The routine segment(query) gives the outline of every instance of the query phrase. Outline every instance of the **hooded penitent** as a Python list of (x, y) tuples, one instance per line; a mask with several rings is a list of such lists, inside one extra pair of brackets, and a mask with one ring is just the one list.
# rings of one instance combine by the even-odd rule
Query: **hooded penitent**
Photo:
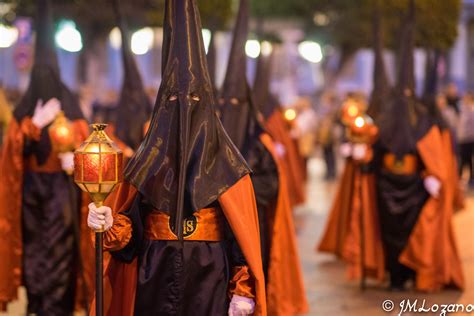
[(274, 52), (272, 49), (272, 53), (269, 55), (260, 54), (257, 63), (256, 72), (253, 87), (254, 97), (255, 103), (260, 111), (263, 115), (265, 120), (267, 120), (279, 106), (277, 99), (273, 96), (270, 90), (270, 86), (272, 70), (272, 65), (274, 56)]
[(142, 80), (130, 47), (130, 33), (124, 16), (120, 7), (120, 0), (115, 0), (114, 5), (122, 38), (123, 81), (122, 88), (117, 108), (117, 119), (115, 125), (115, 133), (117, 137), (132, 149), (136, 150), (143, 140), (144, 134), (144, 126), (151, 116), (152, 106), (144, 88)]
[[(216, 315), (226, 314), (230, 295), (234, 293), (254, 298), (256, 304), (255, 315), (266, 315), (265, 292), (257, 214), (254, 195), (249, 175), (249, 167), (225, 132), (216, 114), (215, 102), (206, 64), (199, 14), (195, 0), (167, 0), (165, 6), (163, 57), (163, 77), (147, 135), (127, 167), (125, 174), (125, 182), (106, 202), (114, 211), (114, 224), (104, 237), (104, 247), (112, 252), (113, 257), (106, 271), (106, 315), (188, 315), (192, 313)], [(183, 223), (195, 218), (195, 232), (190, 235), (183, 228)], [(231, 292), (236, 288), (242, 288), (242, 284), (246, 284), (244, 292)], [(169, 235), (163, 238), (163, 231)]]
[(64, 173), (58, 153), (52, 148), (47, 125), (40, 128), (32, 120), (39, 100), (45, 104), (53, 98), (57, 98), (65, 115), (71, 121), (76, 145), (87, 137), (88, 129), (81, 112), (77, 99), (61, 81), (55, 49), (50, 0), (37, 0), (35, 59), (27, 91), (16, 108), (6, 136), (0, 163), (0, 233), (0, 257), (5, 258), (0, 265), (0, 309), (3, 304), (15, 299), (20, 282), (26, 287), (28, 299), (28, 312), (37, 314), (60, 315), (71, 314), (74, 307), (76, 271), (83, 275), (87, 267), (78, 263), (78, 250), (79, 246), (87, 259), (88, 234), (82, 234), (85, 240), (80, 240), (79, 231), (81, 227), (78, 216), (80, 201), (77, 190), (70, 178)]
[[(402, 26), (402, 45), (400, 53), (398, 84), (389, 108), (385, 110), (380, 123), (380, 141), (375, 147), (376, 151), (375, 157), (377, 192), (377, 202), (379, 210), (382, 236), (386, 258), (387, 267), (390, 272), (391, 286), (396, 288), (403, 287), (408, 279), (415, 278), (417, 289), (430, 291), (438, 290), (447, 285), (463, 288), (463, 277), (455, 245), (451, 225), (453, 201), (453, 190), (447, 176), (451, 163), (447, 161), (439, 128), (432, 123), (425, 111), (420, 111), (420, 107), (414, 97), (413, 53), (415, 22), (415, 2), (411, 0)], [(438, 198), (430, 196), (424, 184), (424, 179), (427, 175), (432, 177), (442, 186)]]

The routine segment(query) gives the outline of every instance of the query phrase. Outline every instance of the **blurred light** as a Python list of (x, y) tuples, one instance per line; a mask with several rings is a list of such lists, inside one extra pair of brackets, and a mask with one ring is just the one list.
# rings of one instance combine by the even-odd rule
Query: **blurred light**
[(357, 106), (353, 104), (350, 104), (348, 108), (348, 112), (349, 116), (354, 117), (359, 114), (359, 110)]
[(4, 24), (0, 24), (0, 48), (7, 48), (13, 45), (16, 41), (18, 37), (18, 32), (17, 28), (3, 25)]
[(206, 55), (208, 52), (208, 51), (212, 35), (210, 30), (206, 29), (202, 29), (202, 33), (204, 44)]
[(115, 49), (120, 49), (122, 44), (122, 41), (120, 29), (118, 27), (114, 27), (109, 34), (109, 39), (111, 47)]
[(315, 42), (311, 41), (302, 41), (298, 46), (298, 50), (301, 56), (308, 61), (314, 63), (318, 63), (322, 60), (323, 56), (321, 48), (319, 44)]
[(355, 120), (354, 123), (356, 127), (360, 128), (364, 126), (365, 125), (365, 121), (363, 117), (362, 116), (358, 116)]
[(288, 109), (284, 112), (284, 116), (286, 120), (291, 121), (295, 119), (296, 117), (296, 111), (293, 109)]
[(314, 14), (313, 19), (314, 24), (320, 26), (324, 26), (328, 25), (330, 21), (328, 16), (326, 14), (319, 12), (318, 12)]
[(82, 38), (80, 32), (76, 28), (76, 24), (72, 21), (64, 21), (59, 24), (58, 31), (55, 36), (56, 43), (60, 48), (69, 52), (78, 52), (83, 48), (82, 42)]
[(153, 29), (149, 27), (145, 27), (133, 33), (131, 40), (131, 49), (134, 54), (138, 55), (142, 55), (147, 53), (151, 48), (153, 44), (154, 34)]
[(261, 44), (260, 51), (261, 49), (261, 54), (264, 56), (269, 56), (271, 53), (273, 49), (272, 45), (271, 43), (267, 41), (263, 41)]
[(261, 49), (259, 41), (255, 40), (247, 40), (245, 47), (245, 51), (248, 57), (253, 58), (257, 58), (260, 54)]

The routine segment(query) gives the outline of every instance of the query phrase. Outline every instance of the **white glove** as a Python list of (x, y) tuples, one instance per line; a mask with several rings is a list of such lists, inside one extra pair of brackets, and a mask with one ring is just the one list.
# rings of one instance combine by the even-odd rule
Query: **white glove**
[(253, 299), (237, 295), (233, 295), (229, 306), (228, 315), (231, 316), (242, 316), (251, 315), (254, 313), (255, 307), (255, 303)]
[(284, 145), (278, 142), (275, 142), (274, 145), (275, 151), (278, 157), (284, 157), (286, 153), (286, 150)]
[(62, 169), (68, 173), (69, 175), (74, 169), (74, 153), (72, 152), (68, 152), (64, 153), (59, 153), (58, 156), (60, 160)]
[(354, 144), (353, 147), (352, 153), (352, 157), (356, 160), (360, 160), (364, 159), (367, 153), (367, 145), (365, 144)]
[(352, 154), (352, 144), (347, 142), (346, 143), (342, 143), (339, 148), (340, 153), (343, 158), (347, 158), (351, 156)]
[(56, 98), (52, 98), (47, 102), (43, 106), (43, 102), (40, 98), (37, 102), (32, 120), (33, 124), (40, 129), (44, 128), (54, 120), (61, 109), (61, 104)]
[(87, 222), (90, 229), (96, 230), (100, 230), (107, 231), (112, 227), (113, 223), (113, 219), (112, 212), (111, 208), (104, 206), (97, 208), (93, 202), (88, 205), (89, 211)]
[(432, 176), (428, 176), (424, 178), (424, 186), (426, 190), (432, 197), (437, 198), (439, 197), (439, 195), (441, 187), (441, 183), (436, 177)]

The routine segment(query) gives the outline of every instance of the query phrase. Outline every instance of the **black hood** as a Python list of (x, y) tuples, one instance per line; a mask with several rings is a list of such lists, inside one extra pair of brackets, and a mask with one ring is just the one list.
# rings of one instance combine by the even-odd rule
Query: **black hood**
[(114, 4), (122, 39), (123, 79), (122, 88), (117, 108), (117, 118), (115, 123), (116, 129), (116, 134), (118, 138), (134, 150), (136, 150), (143, 140), (143, 136), (144, 126), (150, 117), (153, 107), (145, 91), (143, 83), (130, 46), (130, 33), (124, 16), (121, 11), (119, 0), (115, 0)]
[(209, 76), (201, 30), (201, 23), (198, 9), (195, 0), (166, 0), (165, 11), (163, 53), (163, 77), (154, 109), (150, 127), (144, 140), (127, 167), (125, 174), (128, 181), (136, 187), (139, 191), (156, 209), (166, 212), (171, 215), (173, 230), (182, 239), (182, 219), (216, 201), (218, 197), (250, 171), (240, 153), (226, 134), (216, 113), (213, 91)]

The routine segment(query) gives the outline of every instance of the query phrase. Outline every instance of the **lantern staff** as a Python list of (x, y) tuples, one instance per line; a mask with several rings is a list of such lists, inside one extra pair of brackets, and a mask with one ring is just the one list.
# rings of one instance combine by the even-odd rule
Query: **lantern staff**
[[(81, 189), (89, 194), (96, 207), (101, 207), (106, 198), (123, 179), (123, 156), (122, 152), (114, 142), (109, 138), (105, 132), (106, 124), (92, 124), (93, 132), (79, 148), (74, 152), (74, 179), (76, 183)], [(103, 316), (103, 237), (104, 227), (100, 227), (95, 231), (96, 265), (96, 316)]]

